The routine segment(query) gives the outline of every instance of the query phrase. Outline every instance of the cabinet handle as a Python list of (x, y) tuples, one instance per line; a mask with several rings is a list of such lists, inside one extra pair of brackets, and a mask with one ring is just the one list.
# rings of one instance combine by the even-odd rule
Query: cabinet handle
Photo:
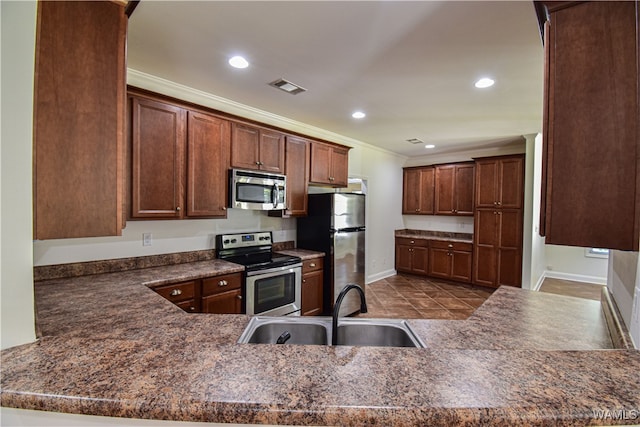
[(195, 308), (194, 306), (190, 306), (189, 309), (189, 311), (194, 312), (195, 312)]
[(302, 283), (306, 283), (306, 279), (302, 279)]
[(263, 162), (259, 161), (256, 161), (255, 164), (259, 166), (263, 165)]
[(453, 244), (448, 244), (448, 248), (453, 248)]
[(413, 244), (416, 242), (413, 240), (411, 240), (410, 243)]
[(499, 200), (497, 203), (498, 206), (501, 206), (501, 202)]
[(179, 212), (181, 211), (181, 209), (178, 205), (178, 207), (176, 207), (176, 211)]
[(329, 177), (330, 182), (331, 181), (334, 181), (334, 177)]
[(238, 295), (237, 298), (237, 299), (242, 300), (242, 295)]
[(222, 211), (226, 211), (227, 207), (226, 209), (226, 206), (224, 206), (220, 209), (222, 209)]
[(170, 292), (170, 296), (178, 296), (182, 294), (182, 290), (178, 289), (174, 289)]
[(218, 284), (219, 287), (223, 287), (228, 285), (228, 282), (225, 280), (220, 280)]
[(316, 267), (316, 264), (314, 263), (310, 263), (309, 266), (312, 267)]

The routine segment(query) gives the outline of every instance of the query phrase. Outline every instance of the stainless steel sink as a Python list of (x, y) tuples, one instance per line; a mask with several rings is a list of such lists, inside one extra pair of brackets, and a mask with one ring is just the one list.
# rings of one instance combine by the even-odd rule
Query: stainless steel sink
[(374, 323), (365, 321), (350, 321), (339, 323), (338, 330), (337, 345), (366, 346), (417, 347), (424, 347), (405, 321), (390, 321), (378, 320)]
[[(328, 317), (265, 317), (257, 316), (252, 318), (237, 343), (276, 344), (279, 337), (290, 335), (285, 344), (330, 345), (332, 336), (332, 319)], [(337, 345), (358, 346), (413, 347), (425, 347), (424, 343), (416, 336), (405, 320), (387, 319), (375, 319), (341, 318), (338, 324), (338, 334)]]

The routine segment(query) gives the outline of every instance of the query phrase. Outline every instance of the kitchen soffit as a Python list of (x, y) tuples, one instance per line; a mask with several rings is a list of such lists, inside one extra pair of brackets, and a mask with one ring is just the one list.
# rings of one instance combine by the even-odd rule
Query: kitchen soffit
[[(350, 1), (339, 2), (317, 1), (282, 2), (214, 1), (142, 1), (130, 19), (128, 40), (128, 67), (275, 114), (362, 141), (407, 156), (426, 155), (424, 145), (406, 144), (407, 139), (416, 138), (438, 147), (428, 153), (455, 151), (494, 146), (521, 135), (540, 132), (542, 119), (543, 50), (532, 2), (472, 2), (390, 1), (386, 2)], [(304, 86), (308, 91), (293, 97), (269, 87), (269, 82), (281, 77)], [(227, 59), (236, 54), (246, 56), (252, 66), (240, 72), (228, 66)], [(487, 75), (497, 80), (493, 88), (481, 90), (474, 87), (475, 80)], [(368, 112), (364, 120), (353, 120), (350, 115), (356, 108)]]

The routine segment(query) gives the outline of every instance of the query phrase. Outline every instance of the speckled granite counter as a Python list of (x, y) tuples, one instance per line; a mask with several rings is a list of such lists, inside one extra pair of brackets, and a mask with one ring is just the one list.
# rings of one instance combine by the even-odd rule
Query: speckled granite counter
[(473, 243), (473, 234), (469, 233), (464, 233), (448, 232), (424, 230), (402, 229), (400, 230), (395, 230), (395, 237), (400, 237), (418, 239), (440, 240), (461, 242), (468, 243)]
[(250, 318), (242, 315), (187, 314), (149, 289), (145, 285), (228, 272), (242, 267), (205, 261), (195, 263), (40, 282), (35, 286), (42, 337), (38, 342), (1, 351), (1, 401), (3, 406), (73, 413), (169, 420), (312, 425), (428, 426), (474, 425), (571, 425), (637, 423), (640, 418), (640, 352), (633, 350), (595, 350), (611, 346), (603, 331), (592, 331), (580, 313), (594, 308), (580, 300), (501, 287), (466, 321), (411, 320), (411, 324), (429, 349), (235, 344)]
[(320, 257), (324, 257), (325, 253), (324, 252), (320, 252), (309, 250), (303, 249), (299, 249), (295, 249), (285, 250), (280, 250), (276, 252), (280, 253), (300, 257), (303, 261), (305, 260), (312, 259)]

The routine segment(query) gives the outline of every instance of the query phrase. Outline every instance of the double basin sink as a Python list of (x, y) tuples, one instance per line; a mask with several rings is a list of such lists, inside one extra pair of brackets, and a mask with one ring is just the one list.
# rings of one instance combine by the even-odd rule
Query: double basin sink
[[(257, 316), (252, 318), (237, 343), (272, 344), (325, 345), (332, 345), (332, 317), (271, 317)], [(337, 335), (337, 345), (356, 346), (411, 347), (424, 348), (424, 344), (416, 335), (405, 320), (389, 319), (376, 319), (342, 318), (338, 322)]]

